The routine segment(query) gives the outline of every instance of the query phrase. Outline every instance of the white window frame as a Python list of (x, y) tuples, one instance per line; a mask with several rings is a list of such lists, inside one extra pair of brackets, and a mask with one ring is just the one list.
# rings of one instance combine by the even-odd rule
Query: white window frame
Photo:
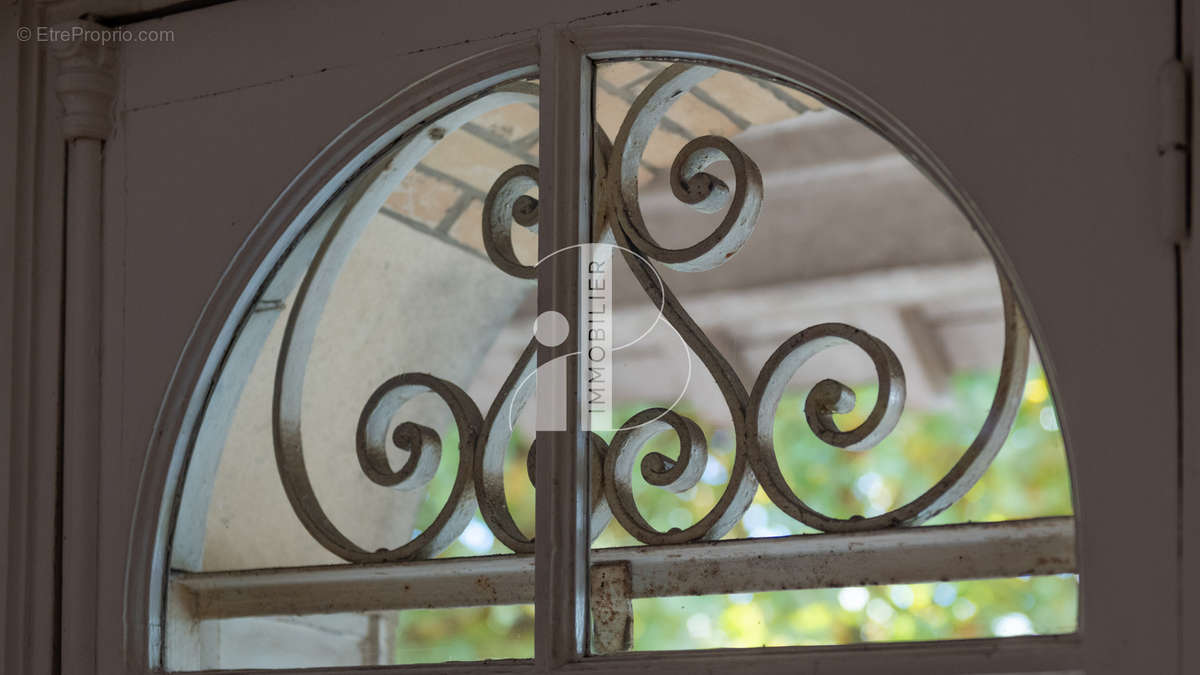
[[(533, 563), (516, 555), (487, 574), (493, 586), (507, 585), (510, 601), (535, 604), (535, 656), (503, 667), (468, 663), (394, 666), (404, 672), (500, 672), (652, 669), (693, 673), (698, 663), (719, 663), (750, 672), (776, 672), (785, 664), (823, 664), (835, 653), (840, 667), (855, 669), (855, 654), (870, 662), (886, 651), (927, 668), (932, 661), (946, 661), (951, 669), (976, 661), (984, 651), (989, 668), (1001, 663), (1007, 673), (1036, 662), (1038, 672), (1073, 672), (1077, 634), (904, 644), (870, 643), (847, 646), (701, 650), (589, 654), (591, 580), (597, 566), (635, 559), (638, 575), (661, 575), (670, 562), (654, 560), (667, 546), (595, 553), (589, 548), (587, 513), (579, 497), (589, 483), (586, 438), (577, 409), (567, 409), (573, 431), (539, 432), (538, 486), (536, 510), (545, 546), (536, 547)], [(540, 80), (540, 250), (568, 250), (589, 240), (591, 229), (592, 81), (597, 61), (650, 58), (711, 63), (750, 74), (780, 77), (835, 98), (912, 157), (962, 203), (970, 205), (928, 151), (877, 105), (837, 79), (792, 60), (768, 62), (754, 45), (719, 39), (695, 52), (698, 35), (659, 29), (578, 31), (552, 26), (538, 32), (536, 69), (494, 70), (497, 63), (518, 63), (530, 50), (512, 50), (438, 76), (438, 89), (459, 97), (467, 93), (450, 88), (470, 82), (469, 91), (482, 91), (487, 83), (536, 74)], [(985, 560), (995, 576), (1074, 571), (1074, 518), (1021, 522), (1009, 528), (984, 525), (916, 531), (878, 532), (822, 539), (808, 554), (839, 560), (839, 547), (856, 548), (845, 560), (872, 583), (924, 581), (939, 575), (954, 579), (958, 569), (972, 568)], [(396, 608), (406, 601), (383, 587), (419, 580), (431, 592), (482, 572), (465, 560), (392, 564), (388, 578), (358, 576), (353, 566), (240, 573), (180, 575), (176, 588), (192, 594), (200, 616), (211, 618), (246, 615), (238, 610), (258, 602), (273, 609), (265, 614), (303, 613), (299, 587), (316, 606), (339, 606), (345, 611)], [(316, 193), (298, 194), (308, 201), (287, 226), (290, 233), (304, 227), (351, 172), (370, 162), (377, 150), (408, 129), (391, 111), (354, 132), (362, 140), (339, 149), (342, 156), (368, 143)], [(568, 317), (582, 317), (577, 258), (560, 254), (538, 268), (538, 312), (557, 311)], [(584, 375), (581, 370), (565, 370), (563, 383), (539, 381), (538, 410), (559, 409), (563, 400), (577, 404)], [(583, 350), (579, 331), (572, 329), (572, 338), (555, 347), (539, 347), (539, 364)], [(781, 549), (772, 541), (750, 542), (767, 555), (774, 546), (780, 559), (805, 554), (803, 543)], [(780, 576), (796, 574), (795, 588), (804, 587), (801, 565), (784, 563)], [(180, 432), (176, 455), (185, 456), (194, 436)], [(627, 48), (628, 44), (674, 43), (679, 47), (649, 50)], [(194, 406), (185, 426), (194, 430), (205, 411)], [(928, 564), (958, 555), (963, 566), (950, 563), (930, 572)], [(731, 569), (747, 554), (728, 546)], [(243, 303), (257, 298), (257, 285), (243, 289)], [(169, 641), (160, 635), (154, 645), (161, 659)], [(922, 572), (906, 571), (901, 557), (905, 548), (910, 562)], [(292, 240), (286, 234), (274, 246), (280, 254)], [(239, 323), (235, 318), (225, 326), (230, 341)], [(210, 367), (225, 365), (214, 349)], [(176, 513), (160, 513), (161, 523), (170, 523)], [(840, 585), (832, 578), (806, 586)], [(446, 103), (426, 93), (414, 99)], [(164, 561), (162, 583), (170, 584)], [(174, 618), (163, 607), (164, 622)]]

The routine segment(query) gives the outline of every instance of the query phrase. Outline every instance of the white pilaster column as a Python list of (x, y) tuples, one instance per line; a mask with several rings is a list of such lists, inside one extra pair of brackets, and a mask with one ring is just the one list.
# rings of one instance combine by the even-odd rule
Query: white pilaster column
[(62, 126), (67, 153), (64, 286), (63, 429), (61, 465), (62, 545), (61, 651), (63, 672), (90, 674), (96, 672), (96, 631), (97, 625), (100, 437), (101, 305), (103, 214), (103, 145), (113, 128), (112, 108), (116, 92), (116, 45), (104, 41), (105, 28), (89, 22), (74, 21), (54, 26), (60, 39), (50, 42), (50, 50), (58, 58), (57, 94), (63, 106)]

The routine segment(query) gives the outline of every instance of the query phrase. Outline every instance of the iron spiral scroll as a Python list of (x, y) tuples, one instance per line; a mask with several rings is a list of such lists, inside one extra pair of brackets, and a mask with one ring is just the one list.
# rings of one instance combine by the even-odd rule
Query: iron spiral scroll
[[(725, 213), (716, 228), (696, 245), (670, 249), (656, 241), (642, 216), (637, 173), (650, 136), (674, 101), (717, 70), (707, 66), (680, 64), (667, 67), (637, 96), (612, 143), (596, 128), (597, 241), (615, 242), (648, 297), (704, 365), (722, 393), (733, 423), (735, 447), (727, 484), (714, 506), (690, 527), (657, 531), (640, 511), (633, 494), (634, 463), (648, 441), (662, 432), (675, 432), (681, 444), (677, 458), (648, 452), (639, 464), (642, 477), (651, 485), (680, 493), (696, 485), (707, 463), (707, 440), (696, 422), (672, 410), (653, 408), (636, 413), (617, 430), (610, 444), (590, 432), (592, 539), (614, 518), (640, 542), (657, 545), (720, 539), (743, 518), (760, 484), (775, 506), (794, 519), (821, 532), (848, 532), (918, 525), (944, 511), (966, 494), (988, 468), (1011, 430), (1020, 402), (1030, 355), (1029, 332), (1006, 280), (1000, 278), (1006, 331), (1001, 372), (989, 412), (973, 442), (941, 479), (909, 503), (872, 518), (837, 519), (812, 508), (796, 494), (782, 474), (774, 442), (773, 422), (787, 383), (812, 356), (835, 345), (852, 344), (874, 363), (880, 393), (871, 412), (859, 426), (842, 430), (832, 416), (854, 408), (854, 391), (834, 379), (821, 380), (809, 392), (804, 403), (807, 423), (822, 442), (851, 451), (871, 449), (894, 430), (905, 404), (905, 375), (901, 364), (887, 343), (847, 324), (825, 323), (805, 328), (783, 342), (769, 358), (750, 390), (652, 267), (653, 262), (678, 271), (701, 272), (719, 267), (742, 247), (753, 232), (763, 199), (763, 181), (756, 163), (727, 138), (703, 135), (688, 142), (674, 159), (668, 178), (674, 196), (700, 213)], [(418, 394), (433, 393), (448, 407), (458, 431), (459, 462), (449, 497), (430, 526), (397, 548), (368, 550), (352, 542), (329, 519), (316, 498), (303, 459), (300, 406), (305, 369), (317, 322), (334, 280), (369, 217), (442, 136), (483, 113), (516, 102), (537, 103), (536, 85), (514, 82), (464, 104), (421, 129), (381, 157), (357, 183), (322, 244), (297, 293), (294, 311), (289, 315), (276, 370), (272, 424), (277, 467), (292, 508), (312, 537), (335, 555), (357, 564), (435, 558), (465, 530), (476, 507), (495, 536), (516, 553), (531, 553), (535, 541), (516, 525), (504, 494), (504, 461), (513, 431), (510, 424), (527, 403), (532, 389), (525, 384), (536, 368), (536, 342), (531, 338), (485, 415), (458, 385), (426, 373), (405, 373), (388, 379), (368, 399), (357, 426), (356, 451), (360, 466), (371, 482), (400, 490), (421, 489), (433, 478), (442, 457), (441, 437), (433, 430), (411, 422), (401, 423), (388, 437), (388, 427), (407, 401)], [(513, 226), (537, 230), (538, 201), (526, 194), (538, 181), (538, 168), (520, 164), (503, 173), (486, 196), (482, 226), (485, 252), (498, 269), (517, 278), (534, 279), (537, 267), (518, 261), (511, 240)], [(734, 176), (733, 187), (704, 170), (717, 161), (729, 162)], [(409, 452), (404, 465), (394, 470), (387, 458), (388, 443)], [(528, 456), (531, 483), (537, 443)]]

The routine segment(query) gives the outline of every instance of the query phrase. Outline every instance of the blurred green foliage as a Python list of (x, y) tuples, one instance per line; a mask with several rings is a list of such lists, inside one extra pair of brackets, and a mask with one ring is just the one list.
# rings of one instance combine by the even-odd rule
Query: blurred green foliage
[[(1072, 632), (1076, 626), (1077, 576), (1062, 576), (638, 600), (634, 601), (634, 648), (640, 650), (739, 647), (945, 639)], [(856, 454), (825, 445), (809, 429), (803, 411), (804, 392), (790, 393), (781, 402), (775, 428), (776, 448), (782, 470), (798, 497), (832, 516), (877, 515), (917, 497), (945, 474), (977, 434), (995, 391), (996, 374), (956, 375), (944, 407), (933, 411), (907, 410), (893, 433), (875, 448)], [(1073, 513), (1065, 451), (1044, 374), (1032, 371), (1013, 431), (989, 471), (963, 499), (927, 524), (992, 521)], [(531, 605), (398, 612), (396, 662), (420, 662), (531, 657), (533, 648), (533, 610)], [(700, 422), (709, 441), (710, 461), (701, 484), (679, 495), (652, 487), (635, 475), (635, 492), (645, 517), (658, 528), (687, 527), (713, 506), (726, 486), (733, 450), (730, 431)], [(505, 484), (515, 521), (527, 532), (532, 532), (534, 495), (524, 468), (531, 435), (514, 434)], [(813, 532), (776, 509), (760, 488), (752, 507), (726, 538), (767, 537)], [(453, 483), (457, 438), (452, 431), (444, 436), (444, 461), (416, 522), (431, 523)], [(509, 553), (489, 532), (479, 517), (444, 555), (455, 556)], [(875, 398), (872, 387), (858, 387), (859, 405), (838, 421), (845, 428), (859, 423), (870, 410)], [(637, 545), (614, 520), (595, 543), (597, 547)], [(663, 433), (645, 448), (676, 457), (678, 440)], [(616, 419), (626, 419), (646, 405), (619, 410)]]

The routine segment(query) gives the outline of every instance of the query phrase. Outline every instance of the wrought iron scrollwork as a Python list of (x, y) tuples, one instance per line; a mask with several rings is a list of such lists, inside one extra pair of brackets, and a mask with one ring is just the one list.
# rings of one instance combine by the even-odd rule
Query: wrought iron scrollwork
[[(650, 439), (666, 431), (677, 435), (681, 451), (674, 458), (653, 452), (644, 455), (638, 468), (648, 484), (679, 493), (696, 485), (707, 466), (707, 440), (696, 422), (672, 410), (653, 408), (634, 414), (616, 433), (610, 445), (594, 433), (589, 436), (591, 463), (591, 534), (594, 539), (614, 517), (632, 536), (649, 545), (720, 539), (741, 520), (760, 484), (774, 504), (793, 519), (824, 532), (859, 531), (920, 524), (954, 504), (978, 481), (1009, 434), (1019, 405), (1030, 352), (1028, 329), (1006, 282), (1001, 281), (1005, 321), (1005, 344), (1001, 375), (988, 416), (973, 443), (944, 477), (911, 502), (873, 518), (836, 519), (809, 506), (789, 485), (779, 466), (773, 428), (782, 395), (799, 368), (814, 355), (837, 344), (854, 344), (874, 363), (879, 390), (874, 408), (859, 426), (842, 430), (833, 416), (854, 409), (855, 392), (835, 379), (822, 380), (809, 391), (804, 407), (808, 425), (822, 442), (851, 451), (871, 449), (894, 430), (905, 404), (905, 375), (898, 358), (883, 341), (849, 325), (829, 323), (806, 328), (782, 343), (762, 368), (751, 391), (651, 266), (656, 263), (679, 271), (700, 272), (716, 268), (738, 252), (752, 234), (763, 200), (763, 180), (756, 163), (729, 139), (704, 135), (685, 144), (667, 174), (675, 198), (701, 213), (725, 212), (718, 226), (698, 243), (682, 248), (665, 248), (653, 238), (639, 205), (638, 173), (649, 138), (675, 100), (717, 70), (705, 66), (681, 64), (666, 68), (638, 95), (612, 143), (597, 128), (594, 240), (615, 242), (647, 296), (703, 364), (723, 394), (732, 422), (735, 447), (728, 481), (716, 504), (690, 527), (659, 531), (639, 511), (632, 488), (636, 459)], [(312, 536), (334, 554), (354, 562), (395, 561), (434, 557), (463, 532), (476, 506), (495, 537), (516, 553), (532, 552), (535, 540), (518, 528), (509, 509), (504, 484), (505, 460), (516, 418), (529, 399), (538, 343), (529, 341), (484, 417), (461, 388), (425, 373), (407, 373), (389, 379), (370, 397), (359, 421), (357, 447), (360, 465), (370, 481), (397, 489), (418, 489), (430, 481), (441, 459), (441, 441), (434, 430), (406, 421), (387, 436), (389, 426), (406, 401), (418, 393), (433, 392), (448, 405), (459, 431), (459, 464), (452, 492), (433, 524), (401, 547), (368, 552), (348, 540), (330, 521), (318, 504), (304, 467), (300, 434), (300, 401), (304, 369), (316, 324), (329, 289), (365, 221), (435, 142), (434, 134), (419, 133), (373, 166), (329, 233), (300, 288), (296, 308), (289, 318), (276, 374), (274, 427), (277, 464), (292, 506)], [(537, 229), (538, 201), (527, 194), (537, 185), (538, 168), (520, 164), (501, 174), (486, 198), (482, 221), (484, 249), (495, 266), (515, 278), (534, 279), (537, 267), (518, 261), (511, 241), (513, 226)], [(536, 101), (536, 89), (523, 84), (501, 87), (437, 120), (438, 138), (486, 110), (517, 101)], [(732, 186), (705, 170), (718, 161), (729, 162), (734, 178)], [(409, 454), (400, 469), (391, 468), (386, 452), (388, 440)], [(532, 483), (537, 443), (529, 451), (528, 472)]]
[[(661, 533), (644, 524), (631, 500), (616, 499), (611, 505), (615, 515), (632, 535), (647, 544), (668, 544), (721, 538), (734, 527), (751, 504), (758, 485), (750, 468), (746, 413), (749, 397), (743, 383), (722, 353), (716, 348), (671, 291), (649, 267), (647, 259), (681, 271), (702, 271), (714, 268), (732, 256), (748, 239), (762, 203), (762, 180), (756, 164), (728, 140), (707, 136), (688, 143), (675, 159), (669, 176), (674, 194), (700, 212), (713, 213), (728, 205), (728, 211), (714, 232), (695, 245), (678, 250), (659, 247), (647, 229), (639, 204), (638, 170), (649, 137), (665, 115), (672, 102), (696, 84), (715, 73), (715, 69), (676, 64), (652, 80), (634, 102), (613, 143), (606, 176), (608, 181), (600, 198), (606, 200), (615, 238), (630, 268), (651, 301), (705, 366), (721, 391), (731, 415), (736, 446), (728, 484), (715, 505), (691, 527)], [(643, 411), (626, 423), (614, 438), (613, 456), (623, 453), (617, 439), (639, 445), (650, 439), (643, 433), (624, 435), (626, 431), (645, 422)], [(703, 170), (723, 156), (734, 168), (735, 188), (731, 198), (727, 185)], [(625, 493), (625, 486), (610, 485), (605, 489), (612, 499)], [(605, 470), (609, 482), (629, 480), (621, 473)], [(643, 465), (643, 477), (653, 485), (657, 483), (654, 472)], [(683, 437), (687, 425), (667, 423)], [(688, 451), (681, 445), (680, 463), (688, 464)]]
[[(537, 103), (538, 91), (536, 85), (520, 82), (499, 87), (462, 105), (408, 136), (373, 163), (369, 170), (352, 185), (353, 192), (325, 236), (296, 293), (293, 310), (288, 317), (275, 374), (272, 425), (276, 462), (285, 492), (297, 516), (313, 538), (338, 557), (354, 562), (381, 562), (433, 557), (445, 549), (466, 528), (476, 504), (474, 475), (476, 463), (473, 439), (481, 427), (479, 410), (466, 394), (452, 393), (450, 382), (432, 386), (433, 378), (425, 384), (449, 404), (459, 426), (461, 453), (455, 486), (445, 507), (432, 526), (398, 548), (370, 551), (355, 544), (335, 526), (317, 500), (304, 460), (302, 436), (302, 397), (306, 369), (321, 314), (342, 267), (366, 225), (400, 183), (444, 136), (486, 112), (514, 103)], [(380, 448), (376, 444), (362, 465), (383, 469)], [(363, 415), (370, 418), (370, 405)]]
[(533, 279), (536, 275), (536, 265), (524, 265), (518, 260), (514, 250), (511, 236), (513, 221), (536, 233), (538, 218), (538, 201), (525, 193), (537, 186), (538, 168), (530, 165), (518, 165), (504, 172), (496, 181), (486, 197), (484, 208), (483, 239), (487, 255), (495, 265), (507, 274), (520, 278)]

